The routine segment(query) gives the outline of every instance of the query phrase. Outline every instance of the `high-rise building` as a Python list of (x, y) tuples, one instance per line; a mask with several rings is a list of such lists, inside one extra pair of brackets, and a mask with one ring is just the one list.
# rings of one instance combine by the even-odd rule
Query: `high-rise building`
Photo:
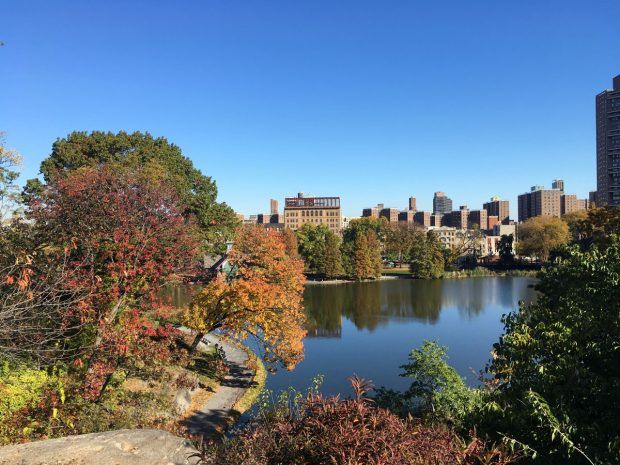
[(452, 227), (459, 229), (467, 229), (468, 227), (469, 211), (467, 206), (460, 206), (460, 209), (456, 211), (452, 211), (443, 215), (442, 222), (442, 226)]
[(397, 223), (399, 220), (399, 210), (395, 208), (384, 208), (380, 210), (379, 216), (385, 218), (391, 223)]
[(562, 194), (560, 199), (561, 211), (562, 216), (576, 211), (583, 210), (587, 210), (588, 200), (586, 199), (578, 199), (575, 194)]
[(620, 205), (620, 74), (613, 79), (613, 89), (604, 91), (596, 96), (596, 135), (597, 157), (597, 201), (602, 205)]
[(557, 189), (561, 191), (562, 192), (564, 192), (564, 180), (560, 179), (556, 179), (552, 181), (552, 189)]
[(331, 231), (340, 234), (342, 225), (340, 202), (340, 197), (305, 197), (303, 193), (299, 193), (297, 197), (285, 198), (284, 217), (284, 221), (285, 227), (295, 230), (299, 228), (306, 223), (327, 225)]
[(483, 204), (483, 209), (487, 211), (487, 216), (497, 216), (499, 221), (503, 224), (509, 224), (510, 220), (509, 215), (509, 201), (503, 200), (496, 196), (492, 197), (490, 201)]
[(272, 215), (274, 215), (278, 214), (278, 201), (275, 199), (270, 199), (270, 214)]
[(518, 215), (519, 221), (524, 221), (532, 217), (541, 216), (552, 216), (561, 217), (561, 191), (557, 189), (545, 189), (540, 186), (533, 186), (530, 192), (522, 194), (518, 196)]
[(431, 225), (431, 216), (430, 212), (426, 211), (419, 211), (414, 214), (414, 218), (413, 221), (418, 224), (426, 228), (430, 227)]
[(433, 214), (444, 214), (448, 213), (452, 211), (452, 200), (446, 196), (444, 192), (439, 191), (434, 193), (433, 204)]
[(380, 213), (384, 208), (384, 204), (377, 204), (377, 206), (363, 209), (362, 213), (362, 217), (380, 218)]
[(408, 210), (413, 211), (417, 211), (417, 204), (416, 197), (411, 196), (409, 199), (408, 206)]
[(468, 229), (473, 229), (476, 224), (480, 230), (485, 230), (489, 229), (488, 224), (488, 218), (487, 211), (484, 209), (480, 210), (473, 210), (469, 212), (468, 216), (467, 225)]
[(415, 212), (411, 210), (407, 210), (399, 212), (398, 217), (398, 221), (400, 222), (409, 223), (413, 223), (414, 219)]

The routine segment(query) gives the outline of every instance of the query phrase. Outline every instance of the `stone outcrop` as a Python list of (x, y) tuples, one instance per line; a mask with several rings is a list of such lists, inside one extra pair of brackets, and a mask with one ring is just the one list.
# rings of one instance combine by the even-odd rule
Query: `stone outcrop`
[(194, 465), (199, 462), (197, 458), (189, 458), (192, 454), (197, 452), (190, 442), (165, 431), (150, 429), (143, 430), (122, 430), (80, 435), (16, 445), (0, 447), (0, 465)]

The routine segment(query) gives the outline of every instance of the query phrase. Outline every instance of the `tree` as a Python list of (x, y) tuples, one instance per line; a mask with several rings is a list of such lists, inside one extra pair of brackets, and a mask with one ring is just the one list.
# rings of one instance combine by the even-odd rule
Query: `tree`
[(581, 232), (583, 221), (588, 218), (588, 210), (584, 209), (569, 213), (562, 216), (562, 220), (567, 223), (573, 242), (577, 242), (581, 240)]
[(298, 249), (298, 244), (296, 232), (289, 228), (285, 228), (282, 232), (282, 237), (285, 245), (286, 253), (293, 259), (299, 259), (300, 257)]
[[(593, 245), (597, 245), (600, 249), (606, 247), (616, 239), (620, 234), (620, 207), (606, 206), (605, 207), (588, 210), (586, 217), (582, 215), (569, 218), (569, 226), (574, 241), (580, 244), (584, 251)], [(565, 215), (564, 219), (569, 216)]]
[(552, 251), (568, 243), (570, 239), (568, 225), (559, 218), (548, 216), (540, 216), (528, 219), (519, 226), (519, 241), (517, 246), (519, 254), (533, 257), (537, 257), (543, 262), (547, 262)]
[(620, 343), (620, 243), (615, 239), (606, 250), (595, 247), (585, 252), (574, 246), (566, 250), (552, 267), (543, 270), (536, 288), (540, 293), (536, 303), (521, 306), (520, 310), (504, 317), (505, 333), (494, 346), (494, 357), (488, 370), (493, 376), (493, 392), (486, 415), (486, 430), (498, 431), (536, 451), (543, 464), (617, 463), (620, 453), (620, 431), (617, 426), (620, 415), (620, 357), (618, 349)]
[(499, 241), (498, 246), (498, 250), (501, 263), (505, 267), (512, 267), (514, 264), (514, 250), (513, 243), (514, 239), (512, 234), (508, 235), (502, 235)]
[(395, 224), (393, 223), (388, 224), (385, 230), (385, 252), (388, 257), (399, 262), (407, 261), (409, 258), (408, 254), (414, 242), (421, 233), (419, 229), (415, 224), (399, 222)]
[(330, 232), (328, 226), (321, 224), (316, 225), (308, 223), (305, 223), (296, 231), (298, 244), (298, 249), (304, 261), (306, 271), (315, 274), (324, 274), (325, 264), (325, 254), (326, 238)]
[(340, 238), (330, 230), (326, 236), (323, 262), (324, 266), (323, 273), (328, 278), (337, 278), (344, 275), (344, 271), (342, 263), (342, 258), (340, 248)]
[(304, 316), (302, 301), (304, 285), (303, 262), (287, 255), (286, 248), (280, 233), (259, 227), (239, 228), (228, 259), (233, 271), (229, 278), (218, 277), (207, 284), (185, 312), (184, 321), (187, 326), (198, 331), (192, 348), (197, 346), (204, 334), (217, 330), (240, 341), (252, 336), (264, 350), (263, 358), (271, 369), (280, 363), (290, 370), (303, 358)]
[(17, 169), (21, 164), (22, 158), (16, 151), (6, 148), (4, 138), (4, 134), (0, 131), (0, 225), (7, 220), (13, 209), (18, 199), (18, 190), (16, 180), (19, 174)]
[(50, 255), (57, 256), (68, 254), (67, 263), (74, 271), (68, 277), (67, 286), (88, 287), (90, 298), (71, 309), (73, 316), (92, 328), (93, 337), (89, 344), (90, 358), (87, 396), (97, 399), (117, 365), (130, 356), (142, 352), (151, 336), (170, 334), (170, 327), (162, 328), (151, 316), (159, 307), (159, 288), (181, 272), (188, 271), (194, 265), (198, 246), (197, 235), (191, 220), (185, 217), (174, 189), (162, 182), (157, 182), (140, 172), (114, 171), (109, 165), (97, 169), (86, 167), (54, 179), (47, 185), (43, 195), (32, 201), (28, 215), (35, 225), (38, 245)]
[(353, 248), (353, 264), (352, 277), (357, 280), (370, 279), (374, 279), (381, 276), (382, 266), (381, 258), (379, 248), (379, 242), (374, 231), (370, 228), (365, 231), (361, 231), (357, 234)]
[[(364, 279), (357, 277), (360, 274), (356, 272), (355, 261), (355, 257), (357, 253), (355, 244), (359, 236), (367, 234), (367, 231), (371, 230), (378, 241), (378, 248), (376, 252), (372, 252), (375, 256), (381, 257), (383, 248), (383, 243), (385, 240), (385, 233), (388, 223), (385, 218), (366, 218), (352, 220), (349, 225), (343, 232), (343, 241), (341, 246), (341, 250), (343, 262), (343, 266), (347, 275), (351, 277), (356, 277), (356, 279)], [(366, 242), (369, 239), (367, 235)]]
[(441, 277), (444, 271), (444, 248), (434, 233), (430, 230), (426, 235), (422, 235), (414, 242), (410, 252), (410, 268), (413, 275), (418, 278), (427, 279), (433, 279)]
[[(214, 181), (194, 167), (191, 161), (183, 155), (180, 148), (163, 138), (153, 138), (150, 134), (137, 132), (130, 134), (122, 131), (117, 133), (95, 131), (89, 134), (85, 132), (73, 132), (63, 139), (59, 139), (53, 144), (51, 154), (41, 163), (41, 171), (47, 183), (79, 168), (107, 166), (114, 171), (134, 171), (139, 169), (144, 177), (148, 177), (157, 182), (164, 182), (175, 190), (186, 218), (194, 217), (207, 248), (223, 252), (225, 248), (225, 242), (232, 237), (233, 231), (238, 225), (238, 220), (232, 209), (225, 204), (217, 202), (217, 189)], [(41, 190), (41, 183), (32, 179), (27, 185), (26, 198)]]

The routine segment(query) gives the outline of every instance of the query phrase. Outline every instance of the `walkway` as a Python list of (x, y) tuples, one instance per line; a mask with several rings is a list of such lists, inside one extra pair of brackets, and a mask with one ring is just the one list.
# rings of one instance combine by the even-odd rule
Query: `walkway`
[[(248, 356), (246, 352), (235, 345), (210, 333), (206, 337), (211, 344), (219, 344), (223, 348), (229, 368), (229, 372), (217, 390), (200, 410), (185, 420), (185, 424), (191, 434), (200, 435), (206, 438), (224, 431), (236, 418), (236, 413), (232, 407), (252, 384), (254, 372), (245, 367)], [(197, 347), (200, 351), (201, 346)]]

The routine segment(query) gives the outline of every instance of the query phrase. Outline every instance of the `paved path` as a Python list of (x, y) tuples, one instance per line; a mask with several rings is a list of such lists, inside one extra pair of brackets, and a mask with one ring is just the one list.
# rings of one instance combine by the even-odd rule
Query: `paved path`
[[(200, 410), (185, 420), (185, 424), (191, 434), (200, 434), (205, 438), (209, 437), (224, 430), (230, 425), (230, 421), (235, 419), (235, 413), (232, 408), (236, 402), (252, 384), (254, 372), (244, 367), (248, 357), (246, 352), (235, 345), (210, 333), (206, 337), (212, 345), (216, 343), (223, 347), (229, 368), (229, 372), (217, 390)], [(201, 342), (198, 348), (204, 350), (204, 346)]]

